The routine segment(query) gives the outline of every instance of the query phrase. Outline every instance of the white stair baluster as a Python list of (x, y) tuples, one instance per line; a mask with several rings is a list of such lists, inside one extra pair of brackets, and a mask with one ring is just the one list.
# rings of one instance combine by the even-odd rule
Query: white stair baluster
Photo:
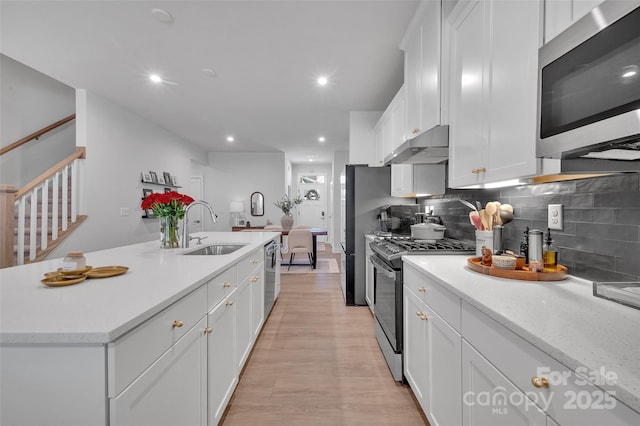
[(62, 171), (62, 215), (61, 213), (62, 230), (65, 231), (67, 230), (68, 222), (68, 182), (69, 178), (68, 173), (68, 167), (64, 167)]
[(30, 197), (30, 216), (29, 255), (29, 260), (34, 260), (36, 256), (37, 244), (37, 234), (38, 220), (37, 216), (38, 192), (38, 186), (32, 190)]
[(77, 159), (72, 162), (70, 166), (71, 170), (71, 222), (75, 224), (77, 217), (77, 165), (78, 161)]
[(48, 204), (49, 198), (49, 179), (45, 179), (42, 185), (42, 197), (41, 220), (41, 249), (44, 250), (48, 247), (48, 214), (49, 208)]
[(54, 176), (52, 183), (52, 193), (53, 197), (52, 202), (52, 219), (51, 223), (52, 229), (52, 240), (54, 241), (58, 239), (58, 235), (59, 223), (58, 219), (59, 209), (59, 182), (60, 174), (58, 171)]

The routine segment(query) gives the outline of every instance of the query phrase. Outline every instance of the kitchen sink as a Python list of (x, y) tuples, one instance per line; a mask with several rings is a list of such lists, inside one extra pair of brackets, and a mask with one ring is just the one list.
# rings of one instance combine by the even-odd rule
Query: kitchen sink
[(236, 244), (227, 243), (225, 244), (214, 244), (208, 245), (182, 254), (186, 255), (223, 255), (232, 253), (247, 245), (242, 243)]

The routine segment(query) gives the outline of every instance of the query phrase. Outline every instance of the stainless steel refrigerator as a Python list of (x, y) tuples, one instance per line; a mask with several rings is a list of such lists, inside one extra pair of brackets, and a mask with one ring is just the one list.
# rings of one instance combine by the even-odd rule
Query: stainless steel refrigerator
[(346, 165), (344, 172), (344, 193), (342, 201), (342, 219), (343, 233), (341, 241), (343, 251), (342, 256), (342, 291), (347, 305), (366, 305), (365, 297), (366, 251), (364, 236), (375, 232), (378, 217), (381, 207), (388, 204), (398, 204), (407, 203), (407, 198), (391, 197), (391, 167), (369, 167), (365, 165)]

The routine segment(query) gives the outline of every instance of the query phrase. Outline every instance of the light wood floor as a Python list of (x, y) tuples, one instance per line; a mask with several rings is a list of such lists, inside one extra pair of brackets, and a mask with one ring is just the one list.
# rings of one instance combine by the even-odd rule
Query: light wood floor
[[(340, 285), (340, 274), (296, 274), (281, 276), (281, 292), (255, 346), (222, 422), (225, 426), (244, 425), (428, 425), (407, 386), (399, 384), (392, 379), (373, 333), (373, 317), (367, 307), (345, 307)], [(319, 257), (335, 257), (327, 244), (327, 251), (319, 253)]]

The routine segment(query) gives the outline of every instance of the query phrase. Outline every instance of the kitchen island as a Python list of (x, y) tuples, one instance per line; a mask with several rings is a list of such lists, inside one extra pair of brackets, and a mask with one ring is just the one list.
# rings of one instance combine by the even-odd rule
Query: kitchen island
[[(444, 412), (431, 392), (433, 383), (441, 375), (446, 376), (447, 384), (440, 387), (440, 393), (458, 401), (459, 417), (449, 424), (489, 421), (493, 424), (514, 424), (516, 418), (528, 419), (528, 424), (591, 425), (606, 424), (627, 425), (640, 423), (640, 334), (637, 327), (640, 322), (640, 311), (592, 295), (592, 282), (569, 276), (566, 280), (551, 282), (535, 282), (498, 278), (471, 271), (467, 266), (467, 256), (433, 256), (403, 256), (407, 272), (404, 277), (405, 303), (405, 374), (413, 388), (418, 388), (418, 395), (424, 395), (421, 403), (430, 420), (438, 424), (438, 415)], [(422, 366), (416, 356), (416, 349), (428, 354), (433, 350), (422, 377), (415, 369)], [(416, 339), (423, 334), (432, 337), (422, 346), (416, 346)], [(449, 355), (439, 370), (437, 357), (445, 352)], [(493, 402), (483, 406), (483, 395)], [(418, 332), (425, 323), (428, 331)], [(455, 410), (447, 406), (447, 415)], [(495, 399), (498, 392), (505, 397)]]
[[(222, 414), (264, 320), (264, 287), (263, 246), (270, 241), (278, 239), (279, 233), (267, 232), (238, 233), (216, 232), (194, 234), (205, 238), (202, 246), (218, 243), (244, 244), (237, 251), (223, 255), (183, 255), (199, 247), (195, 244), (189, 249), (160, 249), (157, 241), (86, 253), (87, 264), (95, 267), (118, 265), (130, 267), (126, 274), (102, 279), (88, 279), (78, 284), (62, 287), (48, 287), (40, 283), (45, 273), (62, 267), (62, 258), (0, 270), (0, 423), (4, 425), (53, 424), (78, 425), (141, 424), (215, 424)], [(173, 408), (165, 403), (174, 400)]]

